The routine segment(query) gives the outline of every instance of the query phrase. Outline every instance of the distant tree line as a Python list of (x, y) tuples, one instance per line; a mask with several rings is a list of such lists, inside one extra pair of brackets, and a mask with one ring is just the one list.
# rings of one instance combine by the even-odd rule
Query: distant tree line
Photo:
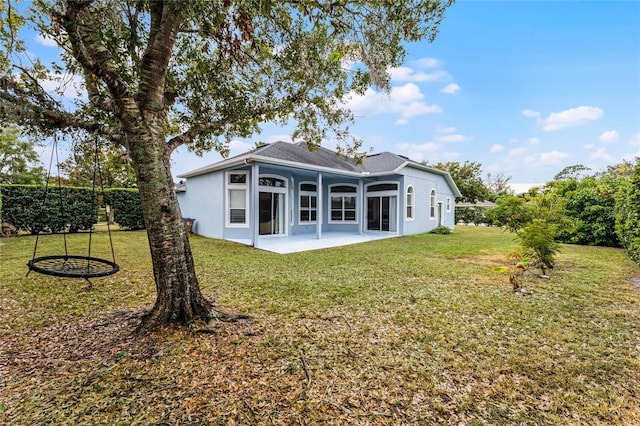
[(589, 169), (583, 166), (569, 166), (559, 173), (552, 180), (541, 187), (536, 187), (521, 195), (505, 194), (495, 197), (497, 206), (487, 209), (484, 213), (486, 223), (505, 227), (513, 232), (527, 231), (528, 227), (535, 225), (539, 230), (542, 223), (545, 227), (545, 232), (550, 232), (555, 242), (575, 244), (616, 247), (625, 247), (631, 258), (640, 264), (640, 158), (636, 158), (633, 162), (628, 161), (609, 167), (603, 172), (589, 174)]
[[(562, 170), (549, 182), (542, 186), (530, 189), (527, 193), (516, 195), (508, 188), (511, 177), (500, 173), (494, 175), (488, 174), (486, 180), (482, 180), (482, 164), (475, 162), (456, 162), (438, 163), (431, 166), (449, 172), (463, 195), (457, 199), (456, 220), (466, 224), (503, 226), (512, 232), (534, 239), (532, 229), (551, 237), (551, 242), (616, 247), (623, 247), (636, 262), (640, 263), (640, 156), (633, 160), (610, 166), (606, 170), (595, 173), (583, 165), (573, 165)], [(483, 207), (478, 201), (493, 201), (496, 207)]]

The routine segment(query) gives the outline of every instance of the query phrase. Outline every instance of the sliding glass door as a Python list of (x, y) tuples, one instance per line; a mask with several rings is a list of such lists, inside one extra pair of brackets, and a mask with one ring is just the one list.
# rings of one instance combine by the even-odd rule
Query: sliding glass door
[(286, 180), (278, 177), (269, 177), (261, 176), (259, 180), (259, 235), (286, 235)]
[(397, 196), (367, 196), (367, 230), (373, 231), (396, 232), (396, 228)]

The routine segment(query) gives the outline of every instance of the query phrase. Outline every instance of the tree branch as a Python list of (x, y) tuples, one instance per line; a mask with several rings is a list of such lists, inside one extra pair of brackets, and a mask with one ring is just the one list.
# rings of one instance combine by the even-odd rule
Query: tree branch
[(230, 117), (226, 117), (216, 121), (196, 124), (183, 133), (170, 139), (168, 142), (168, 148), (170, 152), (174, 151), (177, 148), (182, 145), (188, 144), (194, 141), (197, 136), (206, 132), (212, 132), (221, 129), (232, 121)]
[(182, 19), (182, 9), (174, 7), (170, 7), (171, 3), (159, 2), (151, 2), (151, 26), (148, 44), (140, 62), (141, 75), (138, 91), (135, 96), (141, 111), (151, 106), (157, 110), (163, 109), (165, 104), (165, 87), (171, 54)]
[[(222, 129), (229, 124), (233, 124), (237, 117), (234, 115), (228, 115), (218, 120), (196, 124), (183, 133), (168, 140), (168, 148), (171, 152), (180, 146), (194, 141), (196, 137), (203, 133), (213, 132)], [(248, 117), (257, 117), (272, 116), (283, 112), (282, 104), (297, 105), (304, 97), (304, 89), (285, 98), (279, 104), (256, 108), (250, 111), (243, 111), (238, 120)]]
[(54, 13), (53, 18), (60, 22), (67, 32), (72, 48), (72, 53), (74, 57), (82, 66), (86, 70), (103, 80), (114, 100), (119, 100), (119, 104), (114, 103), (113, 106), (108, 106), (96, 98), (95, 100), (100, 107), (112, 108), (114, 114), (119, 117), (124, 113), (127, 100), (131, 100), (128, 86), (119, 74), (116, 66), (113, 62), (106, 47), (97, 40), (94, 35), (94, 28), (100, 25), (99, 19), (84, 9), (91, 4), (93, 0), (78, 1), (68, 0), (65, 15)]
[(85, 71), (84, 76), (85, 83), (85, 87), (87, 91), (88, 97), (92, 105), (101, 110), (108, 113), (116, 113), (116, 106), (114, 101), (109, 99), (105, 99), (104, 95), (98, 90), (98, 84), (97, 77), (93, 74), (91, 72)]
[(77, 129), (100, 134), (117, 143), (125, 144), (124, 135), (120, 128), (106, 125), (98, 125), (94, 122), (82, 119), (75, 115), (56, 108), (54, 104), (40, 105), (30, 100), (29, 93), (20, 88), (16, 82), (7, 77), (0, 77), (0, 116), (19, 118), (22, 123), (26, 122), (46, 130), (63, 129)]

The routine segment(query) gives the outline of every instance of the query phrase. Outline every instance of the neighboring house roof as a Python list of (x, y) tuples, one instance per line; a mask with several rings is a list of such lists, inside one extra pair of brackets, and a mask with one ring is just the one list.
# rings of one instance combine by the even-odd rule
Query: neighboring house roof
[(188, 178), (252, 162), (261, 162), (310, 170), (333, 173), (357, 177), (382, 175), (394, 173), (405, 167), (412, 167), (443, 176), (451, 187), (456, 198), (462, 195), (448, 172), (429, 167), (400, 155), (387, 152), (365, 156), (359, 164), (353, 160), (339, 155), (335, 152), (319, 146), (313, 151), (308, 148), (306, 143), (290, 143), (281, 141), (259, 147), (248, 152), (180, 175), (179, 178)]
[(456, 207), (493, 207), (497, 206), (497, 204), (493, 202), (484, 200), (486, 201), (478, 201), (474, 203), (458, 203), (457, 202)]

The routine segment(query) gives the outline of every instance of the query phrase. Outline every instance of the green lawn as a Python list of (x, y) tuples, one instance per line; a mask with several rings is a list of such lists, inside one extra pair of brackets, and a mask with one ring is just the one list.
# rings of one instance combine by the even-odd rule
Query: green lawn
[[(224, 424), (467, 424), (640, 424), (640, 269), (616, 249), (563, 245), (550, 280), (527, 276), (524, 284), (533, 295), (513, 294), (506, 274), (495, 273), (494, 268), (507, 264), (506, 255), (516, 248), (512, 236), (494, 228), (458, 227), (454, 235), (422, 235), (290, 255), (272, 254), (236, 244), (191, 236), (202, 290), (225, 311), (250, 314), (253, 321), (219, 324), (213, 333), (198, 333), (198, 326), (166, 328), (138, 337), (132, 333), (139, 320), (136, 314), (153, 303), (155, 293), (145, 232), (114, 232), (115, 256), (123, 271), (110, 277), (87, 282), (31, 274), (26, 278), (26, 263), (32, 256), (34, 237), (0, 239), (0, 424)], [(59, 236), (40, 237), (39, 254), (59, 253)], [(109, 257), (106, 233), (93, 236), (92, 255)], [(70, 251), (87, 249), (87, 235), (69, 236)]]

